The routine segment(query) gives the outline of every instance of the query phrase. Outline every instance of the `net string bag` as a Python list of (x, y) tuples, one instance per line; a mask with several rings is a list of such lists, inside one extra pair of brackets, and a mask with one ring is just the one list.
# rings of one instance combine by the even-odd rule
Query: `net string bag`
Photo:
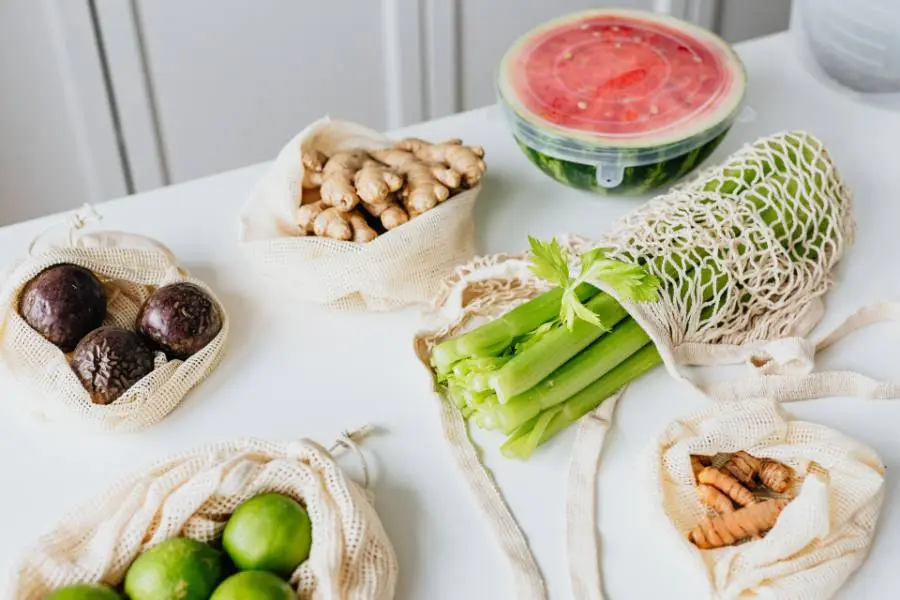
[(367, 243), (344, 242), (323, 237), (303, 236), (297, 224), (297, 212), (302, 200), (305, 168), (300, 152), (317, 150), (328, 156), (343, 150), (355, 149), (374, 150), (391, 146), (394, 141), (377, 132), (352, 122), (325, 117), (309, 125), (286, 145), (241, 211), (239, 241), (254, 266), (267, 281), (291, 297), (337, 310), (354, 312), (390, 310), (410, 305), (427, 303), (435, 294), (439, 284), (454, 268), (472, 258), (475, 252), (475, 232), (472, 214), (480, 185), (456, 194), (436, 207)]
[[(869, 550), (884, 497), (885, 466), (876, 453), (864, 445), (826, 426), (793, 419), (776, 400), (764, 399), (715, 401), (707, 408), (672, 422), (653, 444), (644, 460), (644, 475), (653, 522), (663, 534), (655, 543), (663, 544), (672, 560), (706, 574), (710, 598), (726, 600), (755, 597), (791, 600), (825, 600), (832, 597), (851, 574), (861, 565)], [(712, 550), (700, 550), (689, 541), (686, 533), (712, 515), (698, 499), (690, 455), (712, 457), (712, 467), (721, 467), (729, 454), (743, 449), (756, 457), (776, 460), (792, 468), (797, 477), (785, 493), (771, 496), (790, 500), (771, 529), (763, 538)]]
[[(564, 238), (562, 245), (574, 255), (592, 248), (603, 248), (607, 257), (641, 265), (661, 281), (659, 299), (651, 304), (626, 302), (601, 281), (586, 280), (618, 300), (652, 340), (671, 376), (705, 393), (707, 387), (684, 371), (683, 366), (739, 363), (768, 350), (782, 339), (806, 338), (824, 313), (823, 296), (834, 283), (833, 269), (853, 239), (852, 198), (823, 144), (807, 132), (793, 131), (764, 138), (745, 146), (722, 164), (629, 213), (598, 239)], [(549, 289), (531, 273), (526, 255), (496, 255), (478, 258), (456, 270), (437, 297), (415, 344), (418, 356), (427, 367), (433, 346)], [(596, 471), (618, 394), (582, 420), (570, 464), (567, 521), (569, 558), (574, 565), (571, 584), (581, 598), (602, 598), (594, 511)], [(506, 552), (519, 597), (542, 598), (546, 596), (535, 562), (500, 493), (478, 459), (459, 410), (443, 395), (429, 370), (441, 407), (445, 438)]]
[[(170, 250), (155, 240), (137, 234), (93, 228), (102, 217), (89, 205), (49, 227), (35, 238), (28, 250), (28, 255), (10, 268), (0, 289), (0, 365), (17, 390), (3, 396), (9, 405), (41, 420), (76, 428), (110, 431), (136, 431), (157, 423), (173, 410), (189, 392), (215, 369), (224, 354), (229, 328), (228, 316), (221, 303), (206, 284), (190, 276)], [(94, 404), (70, 365), (70, 356), (48, 341), (26, 323), (19, 313), (19, 298), (27, 283), (46, 268), (63, 263), (74, 264), (89, 269), (101, 280), (107, 294), (107, 315), (102, 325), (134, 330), (136, 319), (143, 304), (157, 287), (178, 282), (190, 282), (202, 288), (217, 304), (222, 315), (222, 329), (209, 344), (185, 360), (169, 359), (161, 352), (156, 352), (154, 369), (108, 405)]]
[[(343, 434), (330, 451), (308, 439), (284, 442), (246, 439), (208, 446), (168, 458), (119, 481), (100, 497), (68, 515), (53, 529), (38, 539), (13, 571), (7, 598), (15, 600), (40, 600), (53, 590), (73, 583), (92, 582), (115, 586), (122, 582), (128, 567), (141, 553), (167, 539), (182, 535), (206, 543), (220, 537), (229, 516), (241, 503), (261, 493), (274, 492), (290, 496), (304, 505), (312, 522), (312, 545), (309, 558), (294, 571), (289, 581), (301, 600), (389, 600), (394, 597), (398, 568), (395, 552), (373, 507), (364, 454), (356, 446), (368, 432), (368, 427)], [(361, 486), (348, 477), (334, 458), (349, 448), (360, 460), (366, 481)]]

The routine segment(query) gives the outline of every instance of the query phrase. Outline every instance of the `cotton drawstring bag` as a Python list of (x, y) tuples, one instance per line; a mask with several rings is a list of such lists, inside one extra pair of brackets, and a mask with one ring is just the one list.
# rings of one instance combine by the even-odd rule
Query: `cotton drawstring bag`
[[(765, 598), (799, 600), (825, 600), (833, 596), (853, 571), (859, 567), (869, 551), (883, 499), (885, 466), (873, 450), (825, 426), (792, 419), (777, 402), (765, 399), (714, 402), (710, 407), (671, 423), (651, 448), (645, 463), (648, 488), (658, 529), (667, 534), (666, 547), (677, 548), (683, 560), (707, 575), (712, 599)], [(724, 461), (721, 453), (732, 453), (743, 449), (756, 457), (776, 460), (791, 467), (797, 476), (786, 496), (792, 499), (779, 516), (774, 527), (761, 539), (713, 550), (699, 550), (684, 534), (699, 524), (708, 513), (697, 497), (690, 455), (715, 457), (713, 467)]]
[[(227, 314), (211, 289), (201, 281), (191, 278), (169, 249), (152, 239), (130, 233), (102, 230), (84, 231), (89, 221), (100, 218), (94, 210), (89, 209), (72, 215), (66, 223), (64, 236), (58, 227), (52, 227), (34, 241), (27, 257), (11, 269), (0, 292), (0, 364), (19, 389), (4, 395), (3, 400), (28, 414), (50, 422), (110, 431), (136, 431), (155, 424), (172, 411), (190, 391), (213, 371), (223, 356), (229, 328)], [(94, 404), (70, 365), (70, 357), (28, 325), (19, 313), (19, 298), (27, 283), (46, 268), (63, 263), (75, 264), (90, 270), (99, 278), (107, 293), (108, 305), (104, 326), (117, 326), (132, 330), (143, 303), (157, 287), (183, 281), (198, 285), (218, 303), (222, 316), (222, 329), (209, 344), (185, 360), (169, 359), (161, 352), (156, 353), (154, 369), (109, 405)]]
[(367, 243), (344, 242), (321, 237), (301, 236), (295, 215), (301, 203), (305, 167), (301, 160), (301, 150), (317, 150), (328, 156), (340, 151), (357, 148), (371, 150), (388, 147), (394, 142), (379, 133), (354, 123), (325, 117), (309, 125), (285, 146), (242, 210), (240, 218), (240, 241), (255, 266), (266, 279), (289, 295), (305, 302), (323, 305), (341, 311), (379, 311), (428, 302), (435, 294), (441, 281), (457, 266), (472, 258), (475, 252), (473, 209), (480, 185), (459, 193), (436, 207)]
[(62, 522), (33, 545), (13, 573), (8, 596), (12, 600), (42, 600), (50, 591), (75, 583), (105, 583), (114, 587), (122, 582), (129, 565), (143, 552), (170, 538), (184, 536), (207, 543), (220, 537), (229, 515), (243, 502), (262, 493), (275, 492), (288, 495), (304, 505), (310, 517), (313, 535), (309, 558), (296, 569), (289, 580), (301, 600), (390, 600), (394, 596), (398, 567), (394, 550), (372, 505), (371, 493), (344, 474), (332, 455), (349, 448), (358, 454), (366, 474), (365, 459), (356, 445), (366, 430), (343, 435), (331, 452), (307, 439), (282, 443), (251, 439), (212, 445), (164, 460), (119, 482), (105, 494), (68, 515)]
[[(629, 213), (595, 242), (570, 237), (562, 243), (574, 255), (591, 248), (603, 248), (607, 257), (631, 263), (638, 261), (661, 282), (660, 298), (654, 303), (628, 303), (601, 281), (588, 281), (617, 299), (652, 340), (668, 372), (676, 379), (703, 391), (706, 387), (689, 379), (682, 366), (737, 363), (776, 351), (784, 339), (804, 339), (824, 314), (823, 296), (833, 284), (833, 268), (853, 239), (852, 199), (823, 144), (808, 133), (797, 131), (766, 137), (741, 149), (725, 162)], [(431, 349), (441, 341), (478, 325), (481, 320), (499, 315), (549, 288), (531, 273), (526, 255), (496, 255), (477, 258), (449, 278), (427, 317), (425, 330), (415, 338), (418, 356), (428, 366)], [(577, 598), (602, 599), (595, 533), (595, 479), (604, 440), (620, 392), (582, 420), (570, 464), (567, 528), (573, 590)], [(539, 572), (522, 533), (477, 456), (460, 413), (434, 383), (440, 399), (444, 433), (474, 493), (488, 517), (511, 565), (518, 598), (545, 598)]]

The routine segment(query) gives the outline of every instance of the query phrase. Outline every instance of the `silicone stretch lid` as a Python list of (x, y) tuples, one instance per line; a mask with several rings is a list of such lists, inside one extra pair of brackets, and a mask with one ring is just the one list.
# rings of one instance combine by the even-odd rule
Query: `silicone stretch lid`
[(742, 62), (724, 40), (704, 29), (666, 15), (634, 10), (602, 9), (577, 13), (545, 23), (518, 39), (503, 56), (498, 79), (498, 93), (515, 135), (534, 149), (560, 158), (584, 163), (629, 166), (656, 162), (688, 152), (721, 134), (736, 118), (745, 92), (746, 80)]

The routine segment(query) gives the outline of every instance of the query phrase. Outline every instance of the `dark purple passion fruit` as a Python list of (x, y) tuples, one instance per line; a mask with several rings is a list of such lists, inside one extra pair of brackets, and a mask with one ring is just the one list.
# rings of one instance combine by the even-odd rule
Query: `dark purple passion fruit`
[(154, 369), (154, 354), (141, 336), (134, 332), (119, 327), (103, 327), (93, 331), (82, 339), (75, 349), (72, 360), (72, 367), (91, 397), (92, 403), (105, 405), (112, 403), (128, 389)]
[(71, 264), (59, 264), (46, 269), (27, 283), (20, 297), (19, 311), (24, 320), (41, 335), (64, 351), (70, 352), (84, 336), (101, 325), (107, 313), (107, 296), (102, 284), (92, 272), (85, 268)]
[(222, 314), (216, 302), (199, 286), (186, 282), (181, 282), (164, 286), (156, 290), (143, 306), (137, 320), (137, 330), (173, 358), (187, 358), (200, 350), (216, 337), (222, 326)]

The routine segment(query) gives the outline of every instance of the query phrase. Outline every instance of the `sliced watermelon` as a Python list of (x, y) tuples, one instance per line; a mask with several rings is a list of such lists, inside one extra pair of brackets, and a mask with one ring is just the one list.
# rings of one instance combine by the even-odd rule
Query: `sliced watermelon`
[(498, 92), (515, 137), (527, 156), (545, 173), (566, 185), (599, 193), (638, 194), (673, 183), (699, 166), (725, 137), (739, 111), (746, 85), (744, 67), (729, 45), (711, 32), (668, 16), (633, 10), (601, 9), (577, 13), (546, 23), (520, 38), (505, 54), (499, 71)]

